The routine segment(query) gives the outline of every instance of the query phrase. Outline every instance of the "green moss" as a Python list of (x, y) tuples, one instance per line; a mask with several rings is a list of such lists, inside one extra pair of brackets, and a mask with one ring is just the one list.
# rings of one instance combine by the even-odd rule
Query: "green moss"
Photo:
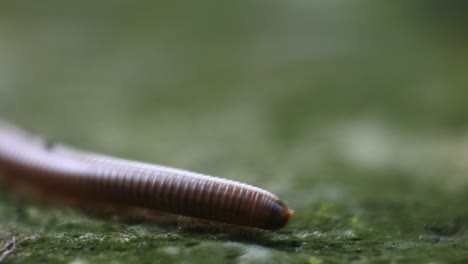
[[(295, 211), (289, 226), (275, 232), (239, 230), (185, 225), (167, 226), (105, 213), (57, 206), (18, 195), (6, 187), (0, 188), (0, 246), (16, 237), (17, 246), (3, 263), (311, 263), (468, 263), (468, 236), (466, 142), (468, 109), (466, 27), (460, 25), (460, 16), (453, 20), (445, 12), (443, 24), (439, 24), (437, 12), (442, 9), (416, 2), (412, 4), (364, 2), (357, 4), (322, 1), (281, 1), (266, 5), (254, 1), (210, 2), (208, 7), (198, 3), (182, 5), (149, 1), (140, 4), (77, 2), (73, 5), (56, 3), (52, 6), (34, 1), (21, 5), (7, 2), (0, 4), (1, 29), (0, 34), (0, 115), (39, 134), (80, 148), (197, 171), (249, 183), (273, 191)], [(454, 7), (438, 3), (447, 11)]]
[[(392, 185), (377, 185), (373, 177), (363, 177), (353, 185), (350, 181), (346, 187), (350, 190), (359, 189), (359, 192), (349, 193), (352, 198), (335, 201), (323, 201), (312, 206), (312, 210), (307, 210), (308, 205), (297, 209), (291, 225), (285, 229), (275, 232), (238, 232), (191, 230), (176, 230), (171, 226), (163, 227), (148, 223), (126, 223), (110, 217), (96, 218), (78, 210), (54, 208), (44, 205), (24, 201), (20, 204), (27, 212), (16, 218), (11, 214), (4, 219), (11, 217), (10, 228), (4, 229), (10, 237), (14, 234), (18, 239), (18, 245), (14, 254), (7, 260), (11, 263), (39, 262), (56, 263), (83, 261), (91, 263), (115, 260), (119, 263), (138, 261), (144, 263), (162, 263), (187, 261), (195, 263), (236, 263), (240, 262), (255, 263), (282, 263), (286, 262), (307, 263), (330, 263), (356, 261), (367, 261), (374, 262), (396, 260), (403, 262), (439, 260), (449, 259), (459, 261), (467, 260), (462, 252), (468, 248), (466, 225), (463, 203), (456, 203), (464, 200), (464, 194), (437, 192), (433, 185), (410, 181), (405, 184), (417, 184), (418, 192), (406, 193), (399, 188), (392, 189), (395, 194), (387, 197), (382, 189), (382, 196), (374, 196), (358, 188), (362, 184), (373, 187), (368, 189), (372, 193), (381, 186), (388, 190)], [(429, 199), (436, 199), (437, 203), (425, 202)], [(392, 182), (400, 180), (393, 178)]]

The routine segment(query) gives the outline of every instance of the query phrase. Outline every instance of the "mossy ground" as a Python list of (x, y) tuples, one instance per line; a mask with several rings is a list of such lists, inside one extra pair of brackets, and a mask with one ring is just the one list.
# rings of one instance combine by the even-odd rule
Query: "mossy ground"
[(468, 153), (467, 54), (466, 21), (459, 7), (436, 1), (386, 4), (364, 1), (360, 4), (322, 1), (307, 4), (303, 1), (269, 3), (265, 6), (258, 1), (243, 1), (226, 4), (211, 2), (181, 6), (175, 3), (143, 2), (139, 4), (79, 2), (72, 5), (56, 3), (52, 5), (32, 1), (27, 5), (6, 1), (0, 7), (0, 115), (48, 138), (88, 150), (197, 171), (249, 183), (273, 191), (295, 211), (290, 226), (275, 232), (191, 228), (187, 224), (168, 226), (73, 208), (61, 207), (19, 196), (4, 186), (0, 190), (0, 246), (16, 237), (16, 249), (3, 259), (4, 263), (421, 263), (468, 263)]

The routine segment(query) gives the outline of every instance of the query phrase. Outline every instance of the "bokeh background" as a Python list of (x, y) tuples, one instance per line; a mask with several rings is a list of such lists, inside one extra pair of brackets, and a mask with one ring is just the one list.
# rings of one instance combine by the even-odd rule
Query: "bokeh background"
[(18, 241), (16, 251), (5, 259), (5, 263), (129, 263), (199, 263), (314, 263), (398, 261), (411, 263), (433, 261), (437, 263), (467, 261), (468, 110), (468, 4), (464, 1), (294, 1), (138, 1), (3, 1), (0, 5), (0, 116), (46, 137), (84, 149), (187, 169), (245, 182), (273, 191), (296, 211), (291, 223), (285, 230), (249, 235), (202, 232), (101, 218), (68, 208), (59, 208), (14, 196), (6, 187), (0, 190), (0, 242), (16, 237)]

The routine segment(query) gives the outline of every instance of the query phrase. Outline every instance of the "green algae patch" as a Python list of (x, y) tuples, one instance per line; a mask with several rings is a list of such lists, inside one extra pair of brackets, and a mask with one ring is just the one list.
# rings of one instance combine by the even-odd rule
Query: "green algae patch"
[[(349, 191), (353, 198), (330, 202), (318, 200), (316, 204), (305, 204), (296, 210), (292, 223), (285, 229), (274, 232), (256, 231), (232, 232), (220, 230), (192, 230), (175, 226), (159, 226), (150, 222), (130, 223), (114, 217), (103, 218), (87, 215), (79, 210), (54, 208), (32, 202), (21, 202), (25, 210), (38, 209), (33, 213), (16, 215), (16, 209), (10, 214), (3, 215), (2, 220), (10, 219), (2, 229), (9, 238), (17, 237), (16, 251), (7, 259), (8, 263), (59, 263), (79, 261), (89, 263), (113, 261), (119, 263), (138, 261), (144, 263), (190, 262), (198, 263), (335, 263), (355, 261), (362, 262), (382, 262), (397, 260), (402, 262), (444, 260), (465, 261), (466, 257), (463, 253), (468, 247), (468, 235), (463, 201), (467, 199), (466, 195), (440, 192), (433, 186), (415, 181), (408, 183), (417, 185), (418, 191), (409, 195), (395, 187), (392, 197), (373, 195), (363, 191), (357, 192)], [(379, 186), (383, 186), (387, 189), (389, 185), (378, 185), (372, 186), (374, 181), (361, 177), (354, 187), (349, 181), (346, 188), (351, 190), (364, 183), (374, 193)], [(2, 189), (3, 196), (8, 191)], [(432, 198), (438, 202), (429, 202)], [(46, 220), (38, 222), (36, 218)], [(12, 205), (2, 204), (7, 207)]]
[(366, 1), (276, 1), (266, 5), (257, 1), (208, 2), (204, 4), (145, 1), (137, 3), (83, 1), (56, 3), (2, 1), (0, 5), (0, 117), (54, 141), (105, 154), (180, 168), (248, 183), (271, 191), (295, 211), (288, 226), (275, 232), (199, 225), (182, 221), (173, 225), (162, 225), (147, 219), (136, 219), (113, 213), (60, 206), (19, 194), (0, 184), (0, 260), (4, 263), (73, 263), (302, 263), (317, 264), (340, 263), (468, 263), (468, 151), (468, 88), (468, 62), (465, 7), (445, 1), (413, 1), (409, 3)]

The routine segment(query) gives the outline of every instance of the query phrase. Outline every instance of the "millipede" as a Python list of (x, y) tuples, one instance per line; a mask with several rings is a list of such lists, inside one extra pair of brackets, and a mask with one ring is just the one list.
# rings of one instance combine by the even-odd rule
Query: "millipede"
[(263, 189), (235, 181), (168, 167), (141, 162), (127, 160), (79, 150), (43, 139), (5, 121), (0, 120), (0, 177), (4, 183), (16, 186), (31, 186), (45, 193), (52, 193), (59, 197), (80, 199), (154, 211), (167, 213), (238, 226), (268, 230), (280, 229), (287, 225), (293, 213), (278, 197)]

